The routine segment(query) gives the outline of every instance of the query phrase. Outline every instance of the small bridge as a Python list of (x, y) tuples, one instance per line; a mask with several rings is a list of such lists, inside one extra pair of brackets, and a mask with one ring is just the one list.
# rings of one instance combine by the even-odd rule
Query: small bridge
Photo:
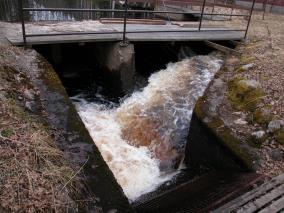
[[(200, 11), (192, 10), (133, 10), (129, 9), (127, 0), (124, 3), (124, 9), (81, 9), (59, 8), (27, 8), (23, 7), (22, 0), (19, 0), (21, 24), (22, 33), (8, 36), (7, 39), (14, 45), (36, 45), (41, 44), (76, 43), (112, 41), (121, 41), (124, 43), (134, 41), (143, 41), (152, 42), (163, 41), (193, 41), (240, 40), (246, 37), (250, 22), (255, 0), (253, 1), (251, 9), (245, 14), (222, 13), (206, 12), (206, 7), (212, 6), (211, 0), (200, 0)], [(118, 14), (123, 18), (103, 19), (93, 21), (71, 22), (58, 22), (52, 23), (40, 22), (26, 23), (24, 18), (26, 13), (35, 11), (67, 12), (98, 13), (102, 12), (112, 14)], [(230, 23), (222, 24), (210, 23), (206, 20), (208, 16), (213, 17), (237, 17), (242, 18), (246, 22), (244, 27), (240, 28), (229, 24)], [(170, 20), (170, 15), (195, 15), (200, 20), (193, 22), (178, 22)], [(129, 14), (144, 14), (151, 15), (153, 19), (129, 19)], [(167, 20), (159, 20), (154, 18), (159, 15), (168, 16)]]

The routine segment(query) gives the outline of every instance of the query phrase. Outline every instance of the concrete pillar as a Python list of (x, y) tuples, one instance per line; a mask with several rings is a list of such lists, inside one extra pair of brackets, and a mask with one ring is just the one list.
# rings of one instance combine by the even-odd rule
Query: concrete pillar
[(124, 45), (120, 42), (112, 43), (96, 43), (94, 50), (94, 54), (103, 70), (106, 77), (107, 83), (109, 83), (112, 90), (117, 90), (114, 92), (120, 93), (124, 93), (124, 94), (128, 93), (132, 91), (134, 87), (135, 63), (135, 53), (133, 44), (128, 44)]

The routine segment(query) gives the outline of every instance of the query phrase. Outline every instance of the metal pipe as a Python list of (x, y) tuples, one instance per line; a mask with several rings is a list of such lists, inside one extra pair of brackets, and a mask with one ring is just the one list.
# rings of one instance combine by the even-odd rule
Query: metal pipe
[(26, 39), (25, 24), (24, 17), (23, 8), (23, 4), (22, 0), (18, 0), (19, 8), (19, 14), (21, 22), (22, 28), (22, 32), (24, 45), (26, 45)]
[(207, 0), (204, 0), (203, 3), (202, 7), (202, 11), (200, 19), (199, 26), (198, 30), (200, 31), (201, 29), (202, 23), (204, 12), (206, 1)]
[(125, 0), (125, 4), (124, 19), (123, 34), (123, 44), (126, 44), (126, 28), (127, 22), (128, 8), (128, 0)]
[(244, 39), (246, 39), (248, 31), (250, 24), (253, 11), (255, 3), (256, 0), (253, 0), (252, 6), (250, 12), (249, 18), (246, 29)]

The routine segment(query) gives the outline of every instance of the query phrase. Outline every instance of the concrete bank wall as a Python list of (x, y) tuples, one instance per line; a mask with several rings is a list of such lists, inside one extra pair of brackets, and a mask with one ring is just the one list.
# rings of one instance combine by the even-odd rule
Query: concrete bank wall
[(33, 82), (37, 85), (40, 90), (40, 98), (48, 115), (48, 119), (52, 127), (58, 130), (61, 133), (58, 135), (60, 143), (57, 144), (60, 149), (64, 152), (65, 157), (73, 168), (77, 171), (81, 168), (82, 170), (78, 175), (80, 176), (85, 189), (82, 193), (86, 195), (86, 199), (91, 197), (94, 201), (92, 205), (90, 205), (88, 209), (81, 209), (81, 211), (91, 212), (95, 212), (99, 209), (104, 212), (112, 211), (113, 212), (133, 212), (121, 188), (116, 181), (112, 173), (104, 161), (99, 151), (95, 145), (69, 98), (58, 76), (49, 63), (41, 56), (34, 51), (31, 50), (32, 54), (36, 54), (37, 61), (33, 61), (33, 66), (37, 66), (40, 68), (34, 70), (31, 74)]
[(255, 171), (257, 170), (260, 158), (259, 159), (257, 148), (250, 146), (247, 142), (250, 136), (246, 135), (240, 137), (241, 134), (236, 134), (236, 126), (235, 122), (241, 117), (237, 114), (234, 114), (227, 100), (227, 84), (224, 78), (219, 77), (227, 70), (226, 64), (216, 75), (214, 80), (210, 83), (203, 96), (197, 102), (194, 110), (189, 133), (185, 159), (186, 163), (189, 167), (198, 169), (204, 165), (213, 168), (223, 170), (232, 170)]

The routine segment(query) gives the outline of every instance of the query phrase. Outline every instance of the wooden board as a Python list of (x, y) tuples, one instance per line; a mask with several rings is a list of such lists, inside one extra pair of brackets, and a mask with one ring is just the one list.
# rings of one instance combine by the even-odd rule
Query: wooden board
[[(192, 32), (182, 32), (184, 31), (176, 32), (157, 32), (147, 33), (137, 32), (127, 33), (126, 36), (127, 40), (135, 42), (136, 41), (154, 42), (165, 41), (187, 41), (220, 40), (241, 40), (244, 36), (244, 32), (234, 31), (198, 31), (196, 30)], [(122, 33), (115, 34), (100, 34), (78, 35), (47, 36), (31, 37), (27, 38), (27, 43), (30, 45), (48, 44), (65, 43), (95, 42), (117, 41), (122, 40)], [(7, 39), (14, 45), (23, 45), (23, 39), (20, 35), (16, 37), (8, 37)]]
[(241, 213), (264, 212), (274, 213), (284, 210), (284, 173), (276, 177), (251, 191), (241, 196), (219, 208), (213, 211), (213, 213), (238, 212)]

